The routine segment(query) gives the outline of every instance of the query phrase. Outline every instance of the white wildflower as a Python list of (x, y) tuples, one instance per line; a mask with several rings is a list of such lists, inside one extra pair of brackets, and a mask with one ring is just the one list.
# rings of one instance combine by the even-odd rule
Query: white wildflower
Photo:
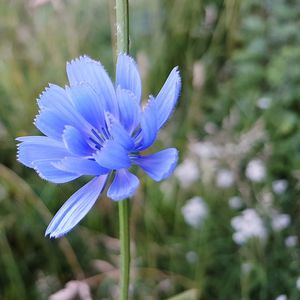
[(288, 299), (286, 295), (284, 294), (277, 296), (275, 300), (287, 300)]
[(298, 277), (296, 281), (296, 286), (299, 291), (300, 289), (300, 277)]
[(197, 196), (196, 196), (187, 201), (187, 202), (181, 209), (185, 222), (195, 228), (198, 228), (202, 223), (208, 214), (208, 208), (206, 204), (202, 198)]
[(231, 187), (234, 183), (234, 176), (233, 172), (227, 169), (220, 169), (217, 174), (217, 178), (216, 183), (219, 188), (227, 188)]
[(265, 227), (261, 218), (254, 209), (245, 209), (240, 216), (235, 217), (231, 220), (231, 224), (235, 231), (233, 235), (233, 239), (236, 243), (240, 245), (246, 243), (249, 239), (253, 238), (257, 238), (261, 240), (265, 240), (267, 235)]
[(220, 153), (220, 149), (212, 143), (210, 142), (194, 142), (189, 145), (189, 148), (192, 153), (196, 155), (201, 159), (204, 160), (218, 157), (218, 156)]
[(193, 251), (188, 251), (190, 252), (187, 252), (185, 257), (186, 257), (187, 262), (191, 264), (195, 264), (197, 262), (198, 258), (198, 257), (197, 253)]
[(297, 246), (298, 242), (298, 237), (296, 236), (291, 235), (293, 236), (289, 236), (285, 239), (285, 243), (286, 247), (291, 248)]
[(287, 214), (283, 214), (273, 213), (271, 217), (272, 218), (271, 221), (272, 229), (275, 231), (280, 231), (285, 229), (290, 225), (291, 221), (291, 219), (289, 215)]
[(249, 162), (246, 168), (246, 175), (251, 181), (256, 182), (261, 182), (265, 179), (266, 175), (266, 169), (264, 164), (262, 160), (256, 159), (254, 159)]
[(241, 198), (237, 196), (233, 196), (235, 197), (231, 197), (228, 201), (229, 207), (233, 209), (240, 209), (242, 207), (243, 203)]
[(268, 109), (270, 107), (272, 100), (271, 98), (267, 97), (261, 97), (263, 98), (258, 99), (257, 103), (257, 107), (258, 107), (263, 110)]
[(272, 182), (272, 189), (274, 193), (279, 194), (283, 194), (286, 190), (288, 186), (288, 184), (287, 180), (282, 179), (280, 180), (276, 180)]
[(195, 161), (189, 158), (187, 158), (177, 167), (174, 173), (175, 177), (179, 180), (180, 185), (184, 188), (187, 188), (200, 178), (200, 172), (197, 166)]

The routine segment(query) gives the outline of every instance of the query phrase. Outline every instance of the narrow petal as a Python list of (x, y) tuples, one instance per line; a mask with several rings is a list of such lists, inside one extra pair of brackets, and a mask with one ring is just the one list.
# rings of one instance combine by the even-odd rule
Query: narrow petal
[(141, 120), (141, 129), (138, 135), (135, 140), (136, 144), (136, 149), (139, 151), (146, 149), (151, 146), (154, 142), (157, 136), (158, 129), (157, 122), (157, 108), (156, 104), (155, 99), (151, 97), (147, 104), (147, 105), (142, 113)]
[(15, 139), (20, 142), (25, 142), (39, 144), (50, 142), (51, 144), (59, 146), (63, 146), (63, 143), (59, 141), (57, 141), (45, 136), (21, 136), (23, 137), (19, 137)]
[(142, 168), (150, 177), (156, 181), (160, 181), (170, 176), (176, 166), (178, 158), (178, 151), (174, 148), (169, 148), (151, 155), (145, 156), (138, 156), (132, 159), (134, 164), (135, 164)]
[(130, 135), (128, 133), (122, 126), (122, 125), (116, 122), (111, 126), (110, 133), (113, 139), (117, 141), (118, 141), (118, 143), (128, 151), (132, 150), (134, 147), (134, 142)]
[[(50, 136), (54, 138), (60, 138), (63, 130), (64, 126), (70, 125), (82, 131), (87, 131), (87, 132), (91, 130), (91, 125), (77, 112), (75, 107), (72, 103), (69, 95), (66, 90), (59, 87), (55, 85), (50, 85), (43, 93), (38, 101), (38, 103), (41, 109), (40, 114), (36, 118), (35, 125), (45, 134)], [(54, 133), (54, 129), (58, 131), (57, 134)], [(51, 127), (55, 128), (51, 130)]]
[(41, 111), (40, 114), (36, 116), (34, 123), (37, 128), (44, 134), (49, 137), (57, 140), (61, 140), (63, 131), (67, 121), (62, 118), (64, 117), (56, 112), (45, 110), (47, 111)]
[(78, 85), (74, 85), (67, 89), (67, 93), (69, 94), (72, 101), (75, 107), (80, 114), (93, 126), (98, 129), (102, 128), (104, 124), (104, 112), (106, 108), (105, 100), (102, 98), (102, 95), (97, 94), (94, 90), (88, 83), (82, 83)]
[(117, 171), (116, 172), (115, 177), (111, 185), (108, 190), (107, 195), (107, 196), (113, 200), (118, 201), (132, 196), (135, 192), (139, 184), (139, 182), (138, 178), (127, 170), (125, 169), (121, 169)]
[(162, 127), (169, 118), (173, 111), (177, 102), (179, 95), (181, 87), (181, 80), (178, 69), (176, 66), (171, 72), (162, 88), (156, 98), (157, 107), (158, 111), (158, 128)]
[(116, 71), (116, 86), (120, 86), (123, 89), (132, 91), (135, 95), (138, 101), (142, 100), (141, 99), (141, 80), (136, 63), (133, 59), (125, 54), (119, 54), (117, 62)]
[(80, 131), (75, 128), (71, 126), (66, 126), (62, 136), (63, 141), (66, 147), (70, 153), (81, 156), (91, 156), (93, 151), (93, 150), (89, 145), (86, 140), (87, 138)]
[(79, 177), (80, 175), (72, 173), (67, 171), (63, 171), (58, 169), (53, 164), (59, 161), (49, 160), (37, 160), (33, 162), (33, 167), (41, 178), (54, 183), (63, 183), (71, 181)]
[(85, 216), (90, 210), (93, 206), (101, 193), (106, 183), (107, 175), (96, 177), (89, 182), (85, 185), (69, 198), (56, 214), (49, 225), (45, 233), (46, 237), (48, 235), (52, 238), (56, 238), (60, 237), (64, 235), (74, 228)]
[(110, 113), (106, 113), (106, 121), (109, 133), (112, 139), (115, 140), (123, 147), (128, 151), (130, 151), (134, 149), (134, 141), (130, 135), (119, 121), (115, 118)]
[(108, 140), (103, 146), (94, 156), (95, 160), (99, 163), (99, 165), (105, 168), (112, 170), (124, 168), (128, 168), (131, 164), (128, 154), (128, 151), (125, 150), (123, 146), (122, 146), (115, 140)]
[(131, 91), (122, 89), (118, 85), (117, 92), (117, 98), (119, 109), (119, 118), (125, 129), (131, 134), (138, 125), (140, 122), (140, 106), (138, 102), (136, 97)]
[(83, 56), (74, 60), (67, 64), (67, 73), (69, 81), (72, 86), (77, 85), (81, 83), (89, 83), (97, 94), (103, 99), (105, 100), (107, 110), (115, 114), (116, 110), (116, 97), (114, 87), (103, 66), (98, 62), (86, 56)]
[(54, 160), (62, 159), (70, 154), (68, 152), (64, 147), (63, 143), (57, 141), (43, 136), (34, 136), (32, 137), (25, 137), (17, 139), (22, 142), (18, 146), (18, 152), (17, 156), (19, 161), (23, 164), (28, 167), (33, 168), (33, 163), (37, 160), (51, 159)]
[(84, 159), (79, 157), (67, 157), (62, 160), (53, 164), (57, 169), (68, 172), (74, 173), (81, 176), (84, 175), (92, 176), (96, 176), (106, 174), (110, 171), (109, 170), (100, 166), (96, 161), (88, 159)]
[(68, 110), (72, 109), (72, 104), (66, 93), (66, 91), (62, 88), (54, 84), (49, 84), (49, 87), (48, 87), (43, 91), (38, 100), (38, 106), (39, 106), (41, 110), (53, 109), (53, 107), (57, 108), (59, 110)]

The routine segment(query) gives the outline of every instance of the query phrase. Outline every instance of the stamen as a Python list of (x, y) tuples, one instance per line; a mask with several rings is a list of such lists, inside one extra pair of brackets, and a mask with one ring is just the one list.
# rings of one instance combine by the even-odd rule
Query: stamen
[(104, 135), (107, 140), (108, 138), (109, 140), (110, 136), (108, 129), (107, 124), (104, 125), (106, 126), (101, 128), (103, 132), (103, 136)]
[(94, 135), (99, 139), (101, 143), (103, 143), (105, 139), (100, 136), (96, 131), (97, 130), (93, 129), (91, 130)]
[(97, 150), (99, 150), (103, 147), (98, 143), (100, 142), (98, 142), (92, 138), (90, 137), (89, 136), (89, 140), (94, 144), (90, 146), (94, 146)]

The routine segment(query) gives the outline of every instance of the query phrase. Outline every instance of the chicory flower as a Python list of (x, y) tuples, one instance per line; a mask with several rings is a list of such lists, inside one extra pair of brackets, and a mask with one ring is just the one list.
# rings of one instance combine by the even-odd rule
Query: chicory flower
[(116, 201), (122, 200), (133, 195), (139, 184), (139, 179), (128, 170), (133, 165), (137, 165), (148, 175), (156, 181), (160, 181), (170, 176), (175, 168), (178, 158), (178, 151), (174, 148), (169, 148), (150, 155), (142, 155), (143, 151), (150, 147), (155, 141), (159, 131), (169, 118), (173, 111), (179, 96), (181, 85), (181, 81), (177, 66), (172, 70), (161, 90), (156, 97), (150, 96), (147, 104), (142, 108), (140, 104), (142, 95), (141, 79), (136, 64), (132, 58), (124, 54), (120, 54), (117, 61), (115, 86), (111, 81), (102, 65), (88, 57), (84, 56), (67, 63), (67, 74), (70, 85), (64, 88), (51, 84), (41, 95), (38, 101), (40, 111), (35, 120), (35, 125), (45, 136), (28, 136), (18, 138), (18, 160), (26, 166), (34, 169), (40, 177), (54, 183), (65, 183), (85, 175), (94, 177), (90, 181), (69, 198), (56, 214), (46, 230), (46, 235), (56, 238), (65, 234), (78, 224), (93, 206), (112, 175), (113, 179), (107, 191), (107, 196)]

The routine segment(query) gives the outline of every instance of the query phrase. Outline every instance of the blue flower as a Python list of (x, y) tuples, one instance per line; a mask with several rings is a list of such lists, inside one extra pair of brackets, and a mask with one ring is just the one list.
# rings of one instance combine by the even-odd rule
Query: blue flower
[(161, 127), (166, 123), (173, 111), (180, 93), (181, 83), (179, 73), (176, 66), (171, 72), (157, 97), (150, 97), (147, 104), (141, 109), (140, 103), (142, 94), (141, 80), (134, 59), (124, 54), (120, 54), (117, 61), (115, 86), (111, 81), (102, 65), (88, 57), (84, 56), (67, 63), (67, 74), (70, 85), (64, 88), (51, 84), (47, 87), (38, 100), (39, 112), (35, 120), (35, 125), (45, 136), (30, 136), (18, 138), (18, 160), (26, 166), (34, 169), (40, 177), (51, 182), (60, 183), (68, 182), (86, 174), (94, 178), (71, 196), (56, 214), (46, 230), (46, 235), (56, 238), (65, 234), (78, 224), (92, 207), (107, 184), (111, 174), (113, 178), (106, 195), (113, 200), (118, 201), (133, 195), (139, 184), (139, 179), (128, 170), (132, 165), (137, 165), (148, 175), (156, 181), (160, 181), (170, 176), (176, 165), (178, 158), (178, 151), (172, 147), (150, 155), (140, 154), (154, 143)]

